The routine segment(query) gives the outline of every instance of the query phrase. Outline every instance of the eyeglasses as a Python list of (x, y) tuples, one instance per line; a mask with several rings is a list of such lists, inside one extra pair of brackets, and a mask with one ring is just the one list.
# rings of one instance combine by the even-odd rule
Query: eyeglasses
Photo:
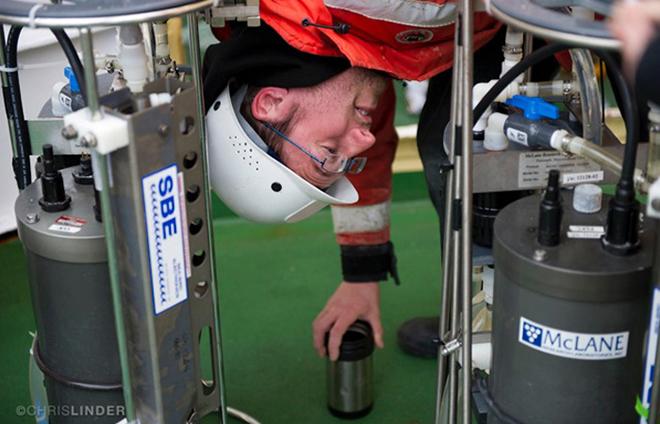
[(264, 126), (272, 131), (284, 140), (294, 146), (313, 160), (326, 172), (339, 174), (344, 173), (359, 174), (364, 168), (367, 161), (367, 157), (359, 157), (349, 158), (345, 156), (328, 152), (324, 155), (325, 157), (321, 159), (289, 138), (283, 133), (269, 123), (265, 122), (262, 122)]

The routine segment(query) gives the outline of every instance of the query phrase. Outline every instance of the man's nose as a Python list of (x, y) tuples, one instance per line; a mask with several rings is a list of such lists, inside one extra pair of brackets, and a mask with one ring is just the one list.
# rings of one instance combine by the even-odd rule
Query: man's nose
[(344, 154), (349, 157), (354, 157), (359, 155), (368, 149), (375, 143), (376, 139), (369, 129), (365, 128), (354, 128), (349, 131), (345, 140)]

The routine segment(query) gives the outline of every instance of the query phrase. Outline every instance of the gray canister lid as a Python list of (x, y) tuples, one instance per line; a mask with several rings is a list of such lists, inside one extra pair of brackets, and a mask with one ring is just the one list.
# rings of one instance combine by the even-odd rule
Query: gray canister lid
[(646, 295), (651, 279), (651, 270), (653, 251), (653, 230), (647, 227), (640, 233), (641, 247), (637, 252), (628, 256), (616, 256), (602, 249), (600, 238), (579, 238), (581, 234), (567, 234), (582, 231), (593, 237), (598, 230), (605, 228), (607, 215), (605, 209), (593, 214), (576, 213), (572, 207), (572, 193), (562, 192), (563, 212), (560, 242), (558, 246), (549, 247), (540, 245), (537, 240), (540, 196), (528, 196), (509, 205), (498, 214), (494, 227), (494, 253), (496, 270), (503, 273), (512, 281), (531, 290), (551, 296), (569, 300), (591, 302), (607, 302), (624, 300)]

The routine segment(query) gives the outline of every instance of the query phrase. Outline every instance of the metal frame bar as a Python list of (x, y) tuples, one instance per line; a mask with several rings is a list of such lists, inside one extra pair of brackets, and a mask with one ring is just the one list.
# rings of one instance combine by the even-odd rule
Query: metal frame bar
[[(227, 408), (224, 381), (224, 372), (222, 354), (218, 293), (216, 272), (214, 260), (212, 260), (211, 267), (212, 284), (211, 285), (211, 295), (213, 295), (215, 336), (218, 359), (215, 378), (217, 383), (220, 396), (219, 415), (219, 423), (227, 423)], [(202, 69), (198, 21), (197, 15), (194, 13), (188, 14), (188, 27), (191, 46), (190, 50), (193, 73), (193, 80), (197, 91), (198, 103), (198, 116), (204, 120), (205, 112), (204, 99), (202, 87), (201, 67)], [(209, 166), (208, 162), (206, 128), (205, 124), (199, 125), (199, 135), (201, 147), (203, 170), (205, 180), (209, 182)], [(211, 192), (207, 189), (204, 194), (208, 207), (206, 211), (206, 222), (210, 224), (212, 221), (212, 215), (210, 207), (211, 203)], [(210, 248), (213, 249), (214, 243), (214, 233), (211, 225), (206, 226), (210, 243)], [(214, 259), (213, 253), (210, 258)]]
[[(457, 6), (454, 54), (454, 68), (452, 78), (451, 131), (451, 141), (450, 162), (454, 165), (448, 176), (447, 211), (445, 226), (447, 230), (444, 243), (443, 282), (439, 332), (441, 346), (439, 353), (435, 424), (441, 424), (441, 403), (443, 398), (445, 381), (448, 367), (449, 401), (448, 423), (456, 424), (459, 412), (463, 423), (471, 423), (471, 405), (472, 351), (471, 329), (472, 255), (471, 228), (472, 210), (472, 175), (473, 171), (472, 144), (473, 24), (473, 0), (462, 0)], [(463, 366), (461, 374), (462, 387), (461, 408), (458, 412), (458, 385), (459, 379), (458, 370), (459, 362), (456, 352), (461, 352)], [(449, 336), (446, 341), (448, 316), (451, 322)], [(444, 356), (448, 356), (448, 366), (444, 362)]]
[[(122, 374), (122, 387), (125, 405), (126, 420), (132, 424), (136, 418), (136, 413), (133, 398), (129, 359), (121, 295), (121, 284), (114, 230), (114, 219), (111, 205), (109, 169), (106, 156), (101, 156), (93, 150), (96, 178), (96, 182), (100, 183), (99, 192), (108, 258), (108, 263), (115, 321)], [(91, 29), (85, 27), (80, 31), (85, 74), (85, 82), (87, 89), (87, 103), (93, 119), (97, 120), (102, 117), (100, 109), (95, 70), (92, 35)]]
[(216, 2), (213, 0), (202, 0), (194, 3), (168, 9), (125, 15), (98, 16), (94, 17), (76, 18), (64, 18), (42, 17), (35, 16), (33, 20), (28, 17), (20, 16), (4, 15), (0, 14), (0, 22), (33, 27), (38, 28), (70, 28), (74, 27), (85, 28), (96, 26), (111, 26), (140, 23), (166, 19), (191, 13), (214, 6)]

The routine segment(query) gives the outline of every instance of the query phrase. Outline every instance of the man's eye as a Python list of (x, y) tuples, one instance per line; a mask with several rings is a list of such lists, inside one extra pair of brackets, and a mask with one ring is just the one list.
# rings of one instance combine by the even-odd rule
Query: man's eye
[(361, 108), (356, 108), (356, 110), (361, 116), (365, 116), (365, 117), (369, 116), (369, 111), (366, 110)]

